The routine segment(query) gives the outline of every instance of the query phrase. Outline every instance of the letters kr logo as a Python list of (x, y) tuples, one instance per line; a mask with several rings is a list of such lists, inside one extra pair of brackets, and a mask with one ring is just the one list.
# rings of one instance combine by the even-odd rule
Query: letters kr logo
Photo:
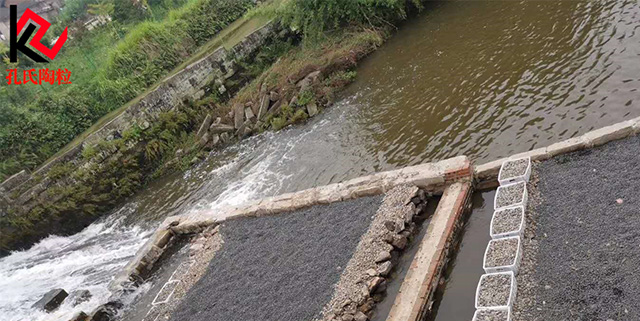
[[(27, 9), (19, 20), (17, 20), (17, 5), (10, 5), (10, 62), (17, 62), (17, 51), (19, 50), (27, 56), (36, 62), (48, 62), (41, 54), (52, 60), (54, 59), (67, 39), (67, 27), (63, 32), (56, 42), (53, 48), (48, 48), (40, 42), (51, 25), (48, 21), (29, 9)], [(29, 23), (21, 37), (18, 40), (18, 36), (25, 26), (31, 20), (40, 26), (35, 35), (29, 44), (40, 53), (40, 55), (25, 45), (36, 29), (36, 25)]]

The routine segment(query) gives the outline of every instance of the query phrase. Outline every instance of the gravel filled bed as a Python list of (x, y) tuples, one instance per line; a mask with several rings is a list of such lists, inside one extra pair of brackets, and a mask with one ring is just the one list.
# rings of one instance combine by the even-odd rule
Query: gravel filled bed
[(507, 161), (501, 169), (499, 180), (511, 179), (517, 177), (525, 175), (527, 171), (529, 160), (527, 159), (518, 159), (520, 160)]
[(513, 232), (519, 230), (522, 223), (523, 216), (523, 212), (521, 207), (514, 208), (510, 208), (501, 210), (495, 212), (493, 222), (492, 229), (491, 233), (495, 235)]
[(480, 286), (480, 290), (478, 296), (478, 302), (480, 307), (485, 307), (506, 306), (509, 302), (509, 298), (511, 291), (511, 284), (512, 282), (510, 274), (491, 274), (481, 279)]
[(518, 248), (519, 242), (517, 238), (507, 238), (503, 239), (493, 240), (489, 242), (488, 249), (486, 255), (486, 267), (497, 267), (511, 265), (515, 263), (516, 256)]
[(499, 188), (497, 195), (495, 207), (498, 208), (502, 208), (508, 206), (514, 205), (523, 201), (524, 191), (526, 187), (526, 183), (522, 182), (503, 186)]
[(507, 321), (508, 319), (508, 311), (504, 310), (500, 310), (488, 309), (486, 310), (478, 310), (474, 320), (472, 321)]
[[(518, 284), (529, 289), (526, 293), (521, 293), (515, 307), (517, 312), (514, 316), (516, 321), (571, 320), (640, 320), (640, 226), (640, 138), (634, 137), (589, 150), (558, 157), (540, 164), (536, 169), (540, 182), (536, 185), (542, 201), (536, 207), (535, 260), (524, 259), (520, 269), (533, 271), (519, 277)], [(525, 241), (525, 259), (528, 245)]]
[(171, 317), (175, 321), (289, 321), (312, 320), (321, 316), (322, 309), (332, 298), (334, 287), (381, 203), (383, 196), (375, 196), (321, 206), (317, 206), (289, 213), (266, 217), (242, 219), (228, 222), (221, 226), (220, 231), (224, 244), (211, 262), (207, 272), (188, 292)]

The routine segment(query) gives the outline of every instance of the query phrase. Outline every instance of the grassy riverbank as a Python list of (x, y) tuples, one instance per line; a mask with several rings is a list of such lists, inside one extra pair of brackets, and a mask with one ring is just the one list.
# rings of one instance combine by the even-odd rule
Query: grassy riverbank
[[(26, 213), (14, 213), (0, 218), (3, 237), (0, 241), (0, 254), (6, 254), (11, 250), (27, 247), (49, 234), (68, 234), (75, 233), (143, 187), (151, 180), (167, 173), (187, 168), (213, 146), (200, 143), (193, 134), (207, 114), (221, 119), (222, 123), (233, 124), (234, 106), (258, 104), (267, 95), (278, 95), (280, 103), (266, 118), (257, 122), (251, 133), (267, 130), (278, 130), (290, 124), (301, 122), (333, 102), (336, 92), (354, 79), (356, 62), (376, 49), (393, 30), (392, 24), (405, 18), (407, 11), (419, 8), (412, 2), (389, 0), (374, 4), (336, 0), (331, 2), (334, 6), (325, 7), (326, 1), (291, 0), (280, 5), (275, 4), (251, 13), (267, 16), (296, 31), (299, 35), (287, 40), (274, 41), (262, 47), (258, 53), (246, 60), (237, 62), (240, 67), (237, 94), (227, 98), (214, 94), (197, 101), (188, 102), (171, 111), (160, 114), (157, 121), (145, 130), (135, 127), (123, 133), (121, 137), (85, 149), (82, 156), (87, 160), (95, 160), (80, 168), (76, 168), (70, 163), (61, 163), (52, 168), (47, 175), (51, 186), (46, 192), (48, 197)], [(143, 52), (135, 52), (113, 59), (113, 63), (137, 63)], [(164, 43), (164, 38), (149, 44), (149, 38), (141, 37), (126, 43), (136, 44), (139, 38), (143, 49), (151, 44)], [(148, 63), (140, 65), (142, 72), (154, 72), (144, 68)], [(181, 51), (170, 48), (170, 52), (177, 53)], [(176, 60), (172, 65), (178, 65), (180, 61)]]

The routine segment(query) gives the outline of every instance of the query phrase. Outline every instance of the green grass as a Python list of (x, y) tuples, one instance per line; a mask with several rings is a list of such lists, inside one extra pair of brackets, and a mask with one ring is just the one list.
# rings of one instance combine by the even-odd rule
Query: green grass
[[(239, 19), (224, 29), (215, 37), (203, 45), (199, 50), (178, 66), (171, 71), (168, 75), (147, 89), (142, 93), (127, 103), (103, 116), (90, 127), (82, 133), (77, 136), (69, 143), (59, 150), (45, 161), (43, 165), (62, 155), (78, 145), (89, 136), (117, 117), (130, 107), (141, 100), (151, 92), (158, 88), (161, 83), (185, 68), (189, 65), (201, 59), (221, 46), (226, 49), (230, 49), (241, 41), (248, 35), (262, 27), (270, 21), (269, 17), (259, 14), (254, 14), (249, 17), (245, 16)], [(102, 59), (107, 60), (106, 54)], [(278, 2), (282, 0), (273, 0), (273, 2)]]

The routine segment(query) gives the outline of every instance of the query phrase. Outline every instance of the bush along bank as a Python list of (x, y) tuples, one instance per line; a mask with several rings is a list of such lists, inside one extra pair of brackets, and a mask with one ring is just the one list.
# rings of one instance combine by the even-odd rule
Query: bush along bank
[[(12, 250), (25, 248), (50, 234), (67, 234), (76, 233), (131, 195), (145, 186), (149, 181), (162, 175), (184, 169), (204, 156), (206, 152), (214, 148), (219, 148), (236, 140), (235, 131), (226, 128), (218, 121), (213, 124), (212, 119), (222, 119), (227, 113), (224, 103), (260, 71), (243, 68), (250, 61), (261, 60), (266, 66), (298, 42), (298, 36), (287, 32), (275, 32), (275, 36), (265, 40), (256, 52), (240, 52), (232, 51), (230, 60), (238, 63), (234, 73), (223, 80), (215, 78), (203, 88), (204, 96), (196, 101), (186, 100), (168, 110), (154, 109), (153, 120), (135, 124), (120, 132), (115, 132), (96, 144), (82, 146), (48, 169), (33, 176), (10, 192), (14, 206), (10, 206), (6, 215), (0, 215), (0, 253), (6, 255)], [(209, 131), (218, 134), (216, 141), (202, 137)], [(238, 49), (248, 48), (239, 44)], [(201, 125), (208, 122), (207, 128)]]
[[(29, 186), (38, 183), (46, 190), (31, 209), (13, 210), (7, 215), (0, 217), (0, 226), (3, 236), (0, 242), (0, 253), (6, 255), (8, 251), (27, 247), (49, 234), (66, 234), (75, 233), (142, 187), (152, 179), (177, 170), (183, 170), (200, 159), (207, 150), (222, 147), (237, 140), (265, 130), (278, 130), (288, 125), (305, 121), (333, 103), (336, 92), (354, 79), (357, 62), (380, 46), (394, 28), (387, 22), (377, 25), (364, 25), (348, 20), (337, 22), (333, 26), (342, 30), (323, 30), (316, 34), (299, 26), (297, 20), (288, 20), (286, 13), (278, 13), (280, 23), (299, 31), (297, 37), (286, 36), (284, 40), (275, 40), (259, 48), (258, 52), (235, 61), (237, 67), (233, 76), (222, 83), (215, 81), (211, 83), (204, 97), (195, 101), (189, 101), (159, 115), (152, 123), (128, 129), (113, 139), (77, 150), (83, 161), (62, 162), (50, 168), (47, 174), (33, 178)], [(304, 1), (287, 2), (289, 10)], [(304, 44), (295, 46), (300, 37)], [(404, 14), (397, 15), (396, 21), (402, 19)]]

